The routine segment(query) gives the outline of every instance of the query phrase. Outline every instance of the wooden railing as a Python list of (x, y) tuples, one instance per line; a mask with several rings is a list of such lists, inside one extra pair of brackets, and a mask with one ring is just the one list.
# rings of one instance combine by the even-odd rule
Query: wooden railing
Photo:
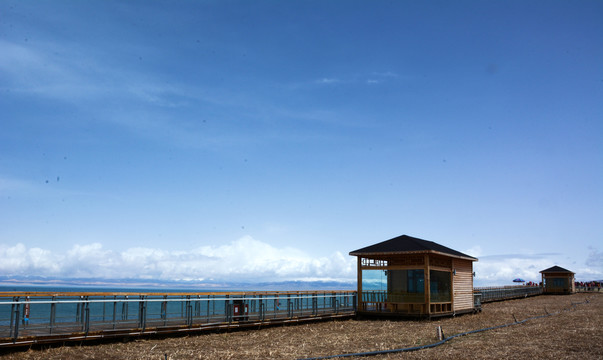
[(508, 299), (521, 298), (531, 296), (539, 295), (543, 293), (542, 287), (536, 286), (504, 286), (502, 287), (480, 287), (474, 288), (474, 294), (477, 293), (481, 294), (481, 303), (504, 300)]
[(41, 292), (25, 293), (12, 292), (0, 293), (0, 347), (58, 341), (81, 340), (200, 330), (252, 326), (348, 316), (356, 315), (356, 291), (300, 291), (296, 292), (241, 292), (219, 293), (48, 293)]

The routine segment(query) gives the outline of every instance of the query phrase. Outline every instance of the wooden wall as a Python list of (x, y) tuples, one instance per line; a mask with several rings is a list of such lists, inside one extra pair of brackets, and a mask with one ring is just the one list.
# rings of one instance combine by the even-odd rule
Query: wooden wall
[(456, 271), (456, 275), (453, 275), (453, 312), (470, 309), (473, 309), (473, 278), (472, 261), (459, 259), (454, 258), (453, 261), (453, 267)]
[[(544, 290), (542, 291), (545, 293), (553, 293), (551, 294), (560, 293), (575, 293), (574, 274), (570, 273), (544, 273), (542, 277), (543, 281)], [(554, 279), (563, 279), (564, 284), (560, 286), (555, 286), (553, 283)]]

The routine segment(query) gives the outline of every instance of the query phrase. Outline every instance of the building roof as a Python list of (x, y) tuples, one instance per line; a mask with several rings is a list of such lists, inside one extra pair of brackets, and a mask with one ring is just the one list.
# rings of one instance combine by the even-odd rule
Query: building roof
[(555, 265), (556, 266), (540, 271), (540, 273), (570, 273), (575, 274), (569, 270), (563, 268)]
[(406, 235), (403, 235), (369, 246), (348, 253), (353, 256), (382, 255), (421, 253), (437, 253), (453, 257), (461, 258), (473, 261), (477, 261), (477, 258), (475, 258), (444, 246), (431, 241), (424, 240)]

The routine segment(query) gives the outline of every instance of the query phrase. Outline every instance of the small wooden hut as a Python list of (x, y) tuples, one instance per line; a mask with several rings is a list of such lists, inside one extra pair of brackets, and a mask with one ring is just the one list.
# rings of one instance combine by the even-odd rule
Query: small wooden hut
[(553, 267), (540, 271), (542, 278), (543, 294), (571, 294), (575, 292), (575, 286), (574, 277), (575, 273), (558, 266), (553, 266)]
[(358, 315), (420, 316), (429, 317), (455, 314), (474, 311), (473, 282), (473, 262), (478, 259), (439, 244), (410, 236), (404, 235), (350, 252), (351, 256), (357, 256), (358, 282)]

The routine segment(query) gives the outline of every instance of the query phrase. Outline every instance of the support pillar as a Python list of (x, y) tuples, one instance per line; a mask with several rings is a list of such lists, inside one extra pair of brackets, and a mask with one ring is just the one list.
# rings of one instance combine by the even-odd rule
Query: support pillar
[(424, 257), (425, 261), (423, 262), (425, 263), (424, 268), (424, 285), (426, 308), (426, 314), (429, 315), (431, 314), (430, 299), (431, 301), (430, 290), (430, 276), (429, 255), (425, 253)]

